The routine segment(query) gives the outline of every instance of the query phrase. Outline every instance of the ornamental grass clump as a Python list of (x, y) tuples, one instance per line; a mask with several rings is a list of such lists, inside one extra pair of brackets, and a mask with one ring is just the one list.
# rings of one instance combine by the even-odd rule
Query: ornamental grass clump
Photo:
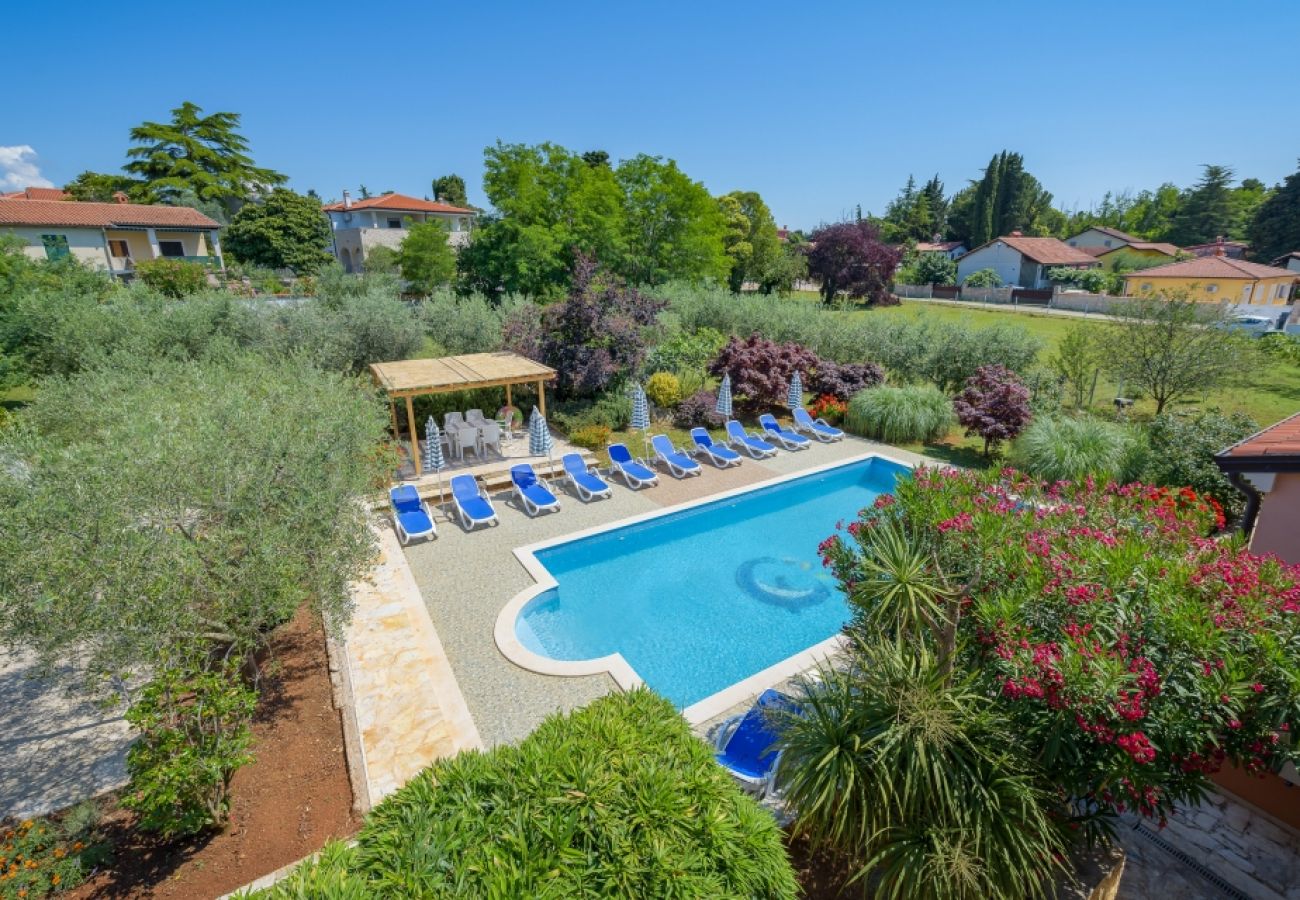
[(1088, 416), (1071, 417), (1058, 415), (1039, 418), (1032, 422), (1012, 445), (1011, 460), (1024, 471), (1046, 481), (1080, 481), (1088, 477), (1105, 481), (1113, 480), (1126, 481), (1137, 476), (1141, 467), (1144, 448), (1141, 437), (1130, 428), (1120, 424), (1107, 422)]
[[(1013, 733), (1020, 762), (1040, 770), (1049, 812), (1072, 831), (1104, 839), (1125, 810), (1161, 822), (1173, 808), (1198, 802), (1210, 787), (1208, 777), (1227, 762), (1255, 773), (1275, 771), (1300, 756), (1287, 737), (1300, 721), (1300, 567), (1248, 553), (1239, 541), (1207, 538), (1223, 521), (1217, 505), (1186, 488), (1176, 490), (1139, 484), (1043, 483), (1010, 469), (983, 473), (922, 468), (822, 545), (824, 557), (859, 613), (852, 630), (863, 643), (892, 628), (916, 653), (933, 652), (956, 685), (969, 682)], [(903, 617), (880, 608), (905, 601), (919, 613)]]
[(374, 809), (352, 849), (329, 845), (321, 856), (259, 896), (286, 899), (307, 896), (386, 898), (430, 897), (681, 898), (707, 897), (794, 898), (798, 888), (774, 818), (741, 792), (668, 701), (644, 689), (604, 697), (571, 714), (551, 716), (520, 744), (461, 754), (434, 764)]
[(943, 436), (953, 427), (955, 420), (952, 406), (948, 398), (936, 388), (926, 385), (896, 387), (884, 386), (865, 390), (853, 396), (849, 403), (845, 421), (846, 428), (854, 433), (890, 443), (899, 444), (930, 441)]

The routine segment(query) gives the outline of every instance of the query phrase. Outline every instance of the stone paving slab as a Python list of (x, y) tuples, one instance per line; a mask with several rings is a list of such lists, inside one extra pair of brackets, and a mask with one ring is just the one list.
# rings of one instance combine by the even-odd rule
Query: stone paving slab
[(368, 808), (434, 761), (466, 749), (482, 747), (479, 736), (442, 645), (392, 527), (386, 524), (377, 527), (380, 545), (379, 560), (368, 578), (354, 587), (355, 612), (344, 634), (343, 664), (347, 666), (353, 712), (356, 721), (367, 797), (362, 807)]
[(516, 548), (761, 481), (877, 451), (911, 462), (922, 461), (924, 457), (853, 437), (761, 461), (746, 459), (741, 466), (721, 471), (706, 463), (703, 475), (677, 480), (661, 471), (660, 486), (633, 491), (616, 481), (612, 498), (584, 504), (568, 492), (560, 492), (562, 511), (532, 519), (507, 501), (508, 493), (494, 494), (501, 524), (467, 533), (438, 512), (438, 539), (409, 545), (404, 552), (483, 741), (487, 746), (521, 740), (552, 712), (572, 710), (618, 688), (608, 675), (573, 677), (548, 676), (517, 667), (500, 653), (492, 636), (497, 615), (512, 597), (534, 583), (512, 552)]
[(122, 716), (123, 708), (106, 709), (78, 694), (68, 694), (62, 681), (36, 677), (35, 658), (20, 651), (0, 661), (0, 818), (10, 814), (20, 819), (50, 813), (126, 784), (125, 756), (134, 736)]

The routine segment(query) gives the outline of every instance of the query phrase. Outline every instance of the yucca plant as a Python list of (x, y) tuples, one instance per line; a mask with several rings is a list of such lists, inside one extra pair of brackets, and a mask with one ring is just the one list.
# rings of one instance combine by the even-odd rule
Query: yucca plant
[(951, 402), (941, 391), (932, 386), (877, 387), (861, 391), (850, 400), (845, 422), (847, 429), (861, 435), (894, 444), (921, 442), (936, 439), (947, 433), (956, 424)]
[(797, 816), (793, 827), (816, 847), (831, 850), (852, 864), (858, 879), (878, 897), (944, 900), (995, 897), (1037, 897), (1049, 895), (1062, 868), (1060, 859), (1067, 846), (1061, 830), (1047, 812), (1052, 802), (1024, 754), (1013, 753), (1014, 737), (986, 697), (966, 681), (951, 684), (939, 661), (923, 644), (877, 639), (856, 644), (847, 667), (822, 670), (819, 683), (807, 685), (799, 701), (801, 712), (782, 721), (780, 781)]
[(1129, 427), (1086, 416), (1076, 417), (1057, 416), (1040, 418), (1031, 423), (1012, 446), (1012, 461), (1016, 466), (1045, 481), (1080, 481), (1089, 476), (1101, 481), (1113, 480), (1126, 481), (1136, 477), (1141, 466), (1142, 440)]

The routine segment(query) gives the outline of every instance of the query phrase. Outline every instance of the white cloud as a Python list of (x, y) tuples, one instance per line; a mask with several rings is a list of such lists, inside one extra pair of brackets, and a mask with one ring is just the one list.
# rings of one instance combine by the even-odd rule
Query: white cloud
[(53, 183), (41, 175), (39, 166), (36, 161), (37, 157), (36, 151), (30, 145), (18, 145), (14, 146), (0, 146), (0, 190), (10, 191), (19, 190), (29, 187), (53, 187)]

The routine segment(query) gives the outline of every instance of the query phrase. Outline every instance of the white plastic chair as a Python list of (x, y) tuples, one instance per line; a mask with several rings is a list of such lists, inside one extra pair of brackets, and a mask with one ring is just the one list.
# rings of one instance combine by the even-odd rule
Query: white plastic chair
[(479, 428), (479, 445), (485, 453), (490, 446), (500, 456), (504, 457), (501, 445), (502, 435), (501, 427), (495, 421), (484, 421)]

